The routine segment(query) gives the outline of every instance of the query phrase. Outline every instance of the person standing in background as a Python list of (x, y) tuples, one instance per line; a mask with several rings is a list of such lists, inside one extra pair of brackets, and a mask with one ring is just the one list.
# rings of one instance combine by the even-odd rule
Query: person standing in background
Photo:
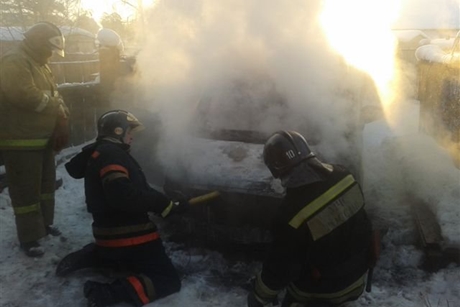
[(57, 237), (62, 233), (53, 225), (55, 200), (54, 196), (56, 175), (54, 155), (67, 145), (69, 136), (68, 123), (69, 111), (58, 91), (51, 70), (47, 64), (54, 52), (64, 57), (64, 38), (58, 27), (48, 22), (39, 22), (25, 32), (23, 40), (18, 47), (5, 54), (0, 60), (0, 120), (2, 127), (0, 134), (0, 149), (4, 161), (10, 196), (15, 214), (17, 233), (21, 249), (30, 257), (38, 257), (44, 255), (44, 250), (37, 240), (49, 234)]

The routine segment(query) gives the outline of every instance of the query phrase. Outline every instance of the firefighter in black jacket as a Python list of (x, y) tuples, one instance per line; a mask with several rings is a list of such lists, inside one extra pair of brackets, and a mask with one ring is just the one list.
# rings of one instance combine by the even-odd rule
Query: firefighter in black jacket
[(187, 201), (177, 202), (170, 201), (162, 194), (149, 186), (139, 165), (129, 153), (133, 132), (143, 129), (143, 125), (130, 113), (122, 110), (114, 110), (103, 114), (98, 121), (98, 136), (96, 142), (87, 146), (65, 166), (68, 172), (73, 178), (84, 178), (87, 208), (93, 217), (92, 231), (96, 242), (87, 245), (82, 249), (66, 256), (58, 265), (55, 275), (64, 276), (76, 270), (86, 268), (104, 268), (118, 269), (128, 273), (125, 278), (120, 278), (111, 283), (101, 283), (88, 280), (84, 286), (84, 293), (90, 307), (110, 306), (123, 301), (140, 306), (179, 291), (181, 286), (179, 277), (170, 259), (166, 254), (156, 226), (149, 217), (148, 213), (152, 212), (165, 217), (182, 210), (188, 206)]
[(345, 302), (356, 299), (363, 293), (368, 265), (372, 231), (371, 223), (365, 212), (363, 195), (360, 187), (348, 170), (341, 166), (322, 163), (317, 158), (302, 135), (293, 131), (280, 131), (271, 136), (266, 142), (263, 155), (265, 163), (275, 178), (280, 178), (286, 189), (286, 195), (273, 223), (273, 242), (269, 253), (263, 264), (262, 270), (254, 279), (253, 289), (248, 296), (248, 307), (260, 307), (276, 300), (278, 294), (282, 289), (287, 288), (282, 307), (303, 304), (308, 307), (317, 306), (338, 306)]

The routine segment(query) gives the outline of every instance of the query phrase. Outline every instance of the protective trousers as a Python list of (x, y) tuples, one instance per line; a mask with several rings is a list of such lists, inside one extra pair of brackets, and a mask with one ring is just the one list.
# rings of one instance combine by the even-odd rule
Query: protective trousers
[(99, 255), (103, 257), (105, 263), (112, 261), (118, 262), (125, 271), (129, 272), (128, 276), (118, 279), (124, 287), (129, 297), (129, 301), (138, 306), (142, 306), (157, 299), (167, 296), (180, 290), (181, 284), (178, 274), (170, 259), (165, 252), (162, 242), (159, 239), (149, 243), (125, 249), (120, 249), (100, 248)]
[(54, 218), (54, 209), (55, 203), (54, 196), (56, 175), (54, 155), (52, 147), (48, 146), (44, 149), (40, 150), (8, 150), (2, 151), (3, 155), (10, 196), (15, 216), (16, 225), (18, 238), (20, 243), (26, 243), (40, 239), (46, 235), (46, 231), (45, 226), (52, 225)]
[(287, 288), (286, 295), (283, 302), (282, 307), (306, 306), (311, 307), (326, 307), (339, 306), (346, 302), (356, 300), (363, 293), (365, 286), (365, 281), (366, 273), (357, 279), (356, 281), (344, 288), (333, 292), (316, 292), (315, 287), (311, 287), (311, 282), (307, 279), (297, 281), (289, 284)]

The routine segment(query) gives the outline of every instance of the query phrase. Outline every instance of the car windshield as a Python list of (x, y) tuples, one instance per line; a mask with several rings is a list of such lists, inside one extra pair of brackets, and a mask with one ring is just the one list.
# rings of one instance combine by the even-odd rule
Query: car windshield
[(268, 133), (273, 132), (274, 127), (280, 126), (285, 115), (287, 109), (282, 97), (276, 90), (275, 86), (270, 82), (253, 83), (234, 82), (226, 88), (214, 89), (201, 98), (196, 107), (195, 120), (198, 126), (198, 133), (202, 136), (217, 139), (248, 141), (259, 142), (258, 138), (265, 140)]

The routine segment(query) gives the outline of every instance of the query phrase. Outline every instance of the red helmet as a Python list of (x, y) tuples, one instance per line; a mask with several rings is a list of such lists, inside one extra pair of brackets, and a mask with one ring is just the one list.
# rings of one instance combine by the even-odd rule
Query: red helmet
[(275, 178), (281, 177), (285, 175), (294, 167), (304, 160), (315, 157), (315, 154), (311, 151), (305, 138), (299, 133), (295, 131), (278, 131), (271, 136), (266, 142), (264, 148), (263, 155), (265, 163)]

